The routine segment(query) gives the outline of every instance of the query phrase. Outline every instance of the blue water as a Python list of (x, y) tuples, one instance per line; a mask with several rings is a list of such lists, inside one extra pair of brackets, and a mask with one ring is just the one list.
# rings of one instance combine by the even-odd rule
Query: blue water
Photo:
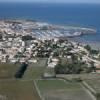
[(34, 19), (39, 21), (46, 22), (54, 24), (66, 25), (77, 26), (93, 28), (97, 29), (97, 33), (94, 35), (87, 35), (80, 38), (86, 40), (84, 41), (89, 41), (100, 42), (100, 5), (98, 4), (54, 4), (38, 3), (6, 3), (0, 3), (0, 19), (10, 19), (8, 18), (14, 19), (18, 18), (19, 19)]

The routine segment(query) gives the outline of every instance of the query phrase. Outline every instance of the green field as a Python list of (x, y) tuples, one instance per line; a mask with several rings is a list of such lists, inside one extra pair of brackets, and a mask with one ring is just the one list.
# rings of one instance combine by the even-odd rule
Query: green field
[(0, 79), (0, 100), (40, 100), (40, 99), (35, 89), (33, 81), (18, 80), (5, 80), (1, 81)]
[(19, 64), (15, 65), (16, 64), (4, 63), (0, 63), (0, 79), (9, 79), (14, 78), (15, 73), (16, 73), (20, 66)]
[(46, 100), (93, 100), (91, 96), (87, 93), (81, 85), (80, 83), (76, 82), (69, 82), (62, 80), (38, 80), (36, 81), (37, 85), (37, 86), (40, 91), (41, 96)]
[(38, 59), (38, 63), (34, 64), (31, 64), (29, 65), (24, 73), (23, 77), (21, 79), (17, 80), (16, 80), (14, 76), (15, 76), (15, 74), (19, 69), (21, 65), (19, 64), (2, 63), (0, 63), (0, 100), (40, 100), (40, 97), (39, 97), (34, 85), (34, 79), (40, 78), (44, 71), (46, 66), (46, 63), (47, 59)]
[[(47, 66), (47, 58), (37, 58), (38, 60), (38, 62), (33, 64), (29, 64), (29, 65), (24, 73), (23, 77), (20, 79), (16, 80), (14, 76), (15, 74), (18, 70), (20, 66), (20, 64), (0, 64), (0, 100), (40, 100), (40, 98), (38, 94), (40, 91), (41, 96), (46, 100), (93, 100), (92, 98), (87, 92), (80, 82), (76, 82), (71, 80), (75, 78), (80, 78), (80, 77), (85, 80), (89, 85), (95, 89), (96, 88), (98, 89), (96, 90), (99, 94), (99, 85), (100, 81), (98, 79), (97, 84), (95, 81), (93, 82), (88, 81), (89, 78), (90, 80), (92, 76), (93, 79), (95, 79), (99, 78), (99, 74), (92, 74), (74, 75), (57, 75), (58, 79), (60, 77), (70, 81), (66, 81), (59, 79), (61, 80), (56, 79), (46, 80), (40, 80), (44, 72), (46, 72), (52, 74), (53, 71), (54, 73), (54, 69), (48, 69)], [(34, 86), (34, 82), (33, 82), (34, 80), (36, 84)], [(37, 92), (36, 88), (39, 90), (37, 94)], [(35, 87), (36, 86), (38, 87)]]
[(46, 66), (47, 59), (45, 58), (40, 58), (42, 59), (38, 59), (38, 63), (32, 64), (29, 65), (23, 76), (23, 79), (36, 79), (41, 78), (42, 74), (44, 73)]
[(87, 80), (83, 81), (86, 83), (84, 85), (89, 89), (92, 94), (93, 92), (93, 95), (98, 99), (96, 100), (100, 100), (100, 79), (90, 79), (92, 80)]
[(100, 80), (98, 79), (93, 79), (89, 80), (85, 80), (86, 83), (90, 86), (98, 93), (100, 93)]
[(90, 74), (60, 74), (55, 76), (58, 78), (62, 78), (66, 80), (66, 79), (69, 80), (80, 78), (81, 80), (85, 80), (96, 79), (100, 79), (100, 74), (98, 72), (97, 74), (93, 73), (88, 73)]

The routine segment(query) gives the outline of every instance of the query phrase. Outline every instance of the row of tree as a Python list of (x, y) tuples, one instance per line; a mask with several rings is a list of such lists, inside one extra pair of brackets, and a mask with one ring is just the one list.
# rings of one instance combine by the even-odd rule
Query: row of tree
[(55, 68), (55, 73), (58, 74), (80, 74), (83, 70), (83, 66), (84, 68), (85, 64), (83, 64), (79, 62), (80, 63), (66, 63), (66, 65), (63, 65), (59, 63)]
[(98, 54), (99, 52), (99, 50), (96, 50), (92, 49), (90, 45), (86, 45), (85, 48), (86, 49), (91, 53), (89, 54)]

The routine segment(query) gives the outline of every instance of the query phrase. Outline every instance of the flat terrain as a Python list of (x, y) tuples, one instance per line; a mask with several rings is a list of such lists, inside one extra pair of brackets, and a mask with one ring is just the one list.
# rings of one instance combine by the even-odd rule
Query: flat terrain
[(95, 80), (100, 79), (100, 73), (96, 74), (98, 73), (92, 73), (88, 74), (65, 74), (67, 75), (62, 74), (56, 75), (56, 77), (70, 80), (79, 78), (83, 80), (87, 80), (94, 79)]
[(100, 100), (100, 78), (98, 79), (85, 80), (83, 83), (86, 88), (88, 88), (89, 91), (95, 96), (96, 100)]
[(1, 81), (0, 79), (0, 100), (40, 100), (40, 99), (35, 89), (33, 81), (18, 80), (5, 80)]
[(41, 58), (43, 59), (38, 59), (38, 63), (30, 64), (25, 72), (23, 76), (23, 79), (36, 79), (41, 78), (42, 75), (46, 67), (46, 65), (47, 59), (45, 58)]
[(74, 82), (70, 82), (61, 80), (37, 80), (37, 82), (36, 80), (37, 86), (40, 91), (40, 93), (45, 100), (93, 100), (92, 98), (84, 89), (80, 84), (81, 83), (76, 82), (78, 83)]
[(15, 65), (15, 64), (4, 63), (0, 63), (0, 79), (10, 79), (14, 78), (15, 73), (16, 73), (20, 66), (20, 64)]
[(42, 73), (43, 73), (46, 66), (46, 63), (47, 59), (38, 59), (38, 63), (34, 64), (30, 64), (26, 70), (24, 74), (23, 78), (22, 78), (18, 80), (16, 80), (14, 76), (15, 76), (15, 74), (19, 69), (21, 65), (19, 64), (13, 64), (5, 63), (7, 64), (1, 63), (0, 64), (0, 100), (40, 100), (40, 99), (36, 90), (34, 84), (33, 80), (38, 78), (41, 77)]
[(93, 79), (89, 80), (85, 80), (85, 81), (89, 86), (90, 87), (97, 93), (100, 94), (100, 79)]
[[(47, 59), (45, 58), (38, 58), (38, 63), (30, 64), (27, 68), (22, 78), (17, 80), (16, 80), (14, 76), (15, 74), (18, 70), (21, 65), (19, 64), (2, 64), (1, 62), (0, 67), (0, 100), (40, 100), (40, 98), (36, 90), (36, 88), (33, 81), (35, 81), (35, 82), (40, 93), (42, 97), (46, 100), (93, 100), (91, 96), (85, 89), (80, 82), (71, 81), (72, 79), (76, 78), (80, 78), (82, 79), (98, 93), (100, 93), (100, 89), (99, 87), (100, 81), (97, 79), (100, 79), (99, 76), (100, 74), (90, 74), (72, 75), (57, 75), (57, 77), (59, 77), (63, 78), (67, 80), (68, 79), (69, 81), (66, 81), (57, 79), (39, 80), (44, 72), (47, 72), (52, 73), (53, 71), (53, 69), (47, 69), (46, 66), (47, 68), (46, 62), (47, 64)], [(65, 63), (64, 61), (63, 63)], [(92, 81), (91, 79), (92, 77)]]

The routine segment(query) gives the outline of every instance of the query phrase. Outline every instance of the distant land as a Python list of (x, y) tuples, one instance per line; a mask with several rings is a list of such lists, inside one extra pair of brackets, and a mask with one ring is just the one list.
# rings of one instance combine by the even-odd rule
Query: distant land
[(12, 34), (16, 33), (16, 32), (23, 35), (27, 34), (32, 36), (33, 37), (40, 39), (48, 39), (52, 38), (51, 39), (56, 37), (61, 38), (61, 37), (63, 38), (67, 37), (65, 38), (70, 37), (75, 37), (83, 35), (91, 34), (96, 33), (96, 30), (94, 29), (81, 27), (67, 26), (56, 25), (45, 23), (47, 22), (41, 22), (33, 20), (0, 20), (0, 32), (2, 36), (4, 34), (2, 33), (8, 32), (6, 33)]

